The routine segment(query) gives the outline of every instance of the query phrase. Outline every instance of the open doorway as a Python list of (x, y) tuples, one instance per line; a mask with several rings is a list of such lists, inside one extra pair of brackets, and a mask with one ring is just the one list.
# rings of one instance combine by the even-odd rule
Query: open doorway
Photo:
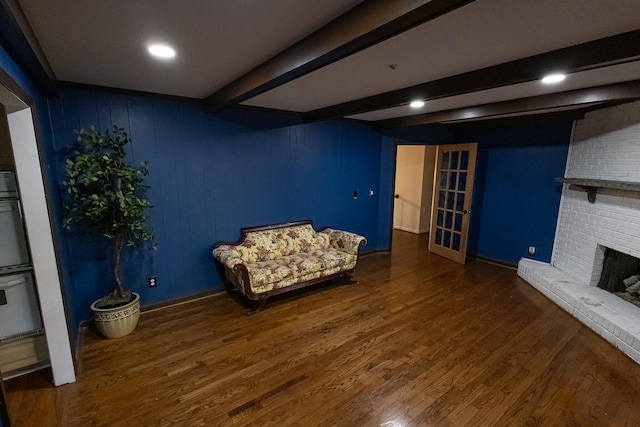
[(431, 227), (431, 217), (433, 193), (435, 161), (437, 146), (423, 145), (397, 145), (394, 195), (393, 224), (394, 229), (417, 234), (428, 233)]

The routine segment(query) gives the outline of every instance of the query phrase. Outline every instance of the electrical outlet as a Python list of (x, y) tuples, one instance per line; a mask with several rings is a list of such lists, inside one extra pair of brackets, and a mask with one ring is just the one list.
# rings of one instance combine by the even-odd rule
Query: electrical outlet
[(151, 288), (157, 287), (157, 280), (156, 276), (150, 276), (148, 279), (148, 287)]
[(529, 246), (528, 251), (529, 255), (534, 256), (536, 252), (536, 248), (533, 246)]

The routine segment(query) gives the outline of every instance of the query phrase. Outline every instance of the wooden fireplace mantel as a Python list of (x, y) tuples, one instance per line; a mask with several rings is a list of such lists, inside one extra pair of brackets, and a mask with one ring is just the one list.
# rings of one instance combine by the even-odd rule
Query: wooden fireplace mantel
[(598, 190), (602, 188), (640, 193), (640, 182), (617, 181), (600, 179), (578, 178), (571, 178), (561, 177), (555, 179), (555, 182), (569, 184), (580, 188), (585, 191), (586, 191), (589, 202), (594, 204)]

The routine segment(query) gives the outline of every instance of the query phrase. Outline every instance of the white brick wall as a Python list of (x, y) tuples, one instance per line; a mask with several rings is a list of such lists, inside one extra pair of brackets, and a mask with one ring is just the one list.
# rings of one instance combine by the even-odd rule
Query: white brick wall
[[(603, 245), (640, 258), (640, 194), (609, 190), (600, 190), (594, 204), (589, 203), (585, 192), (571, 189), (565, 184), (562, 196), (552, 262), (555, 267), (576, 277), (587, 284), (596, 285), (602, 265)], [(576, 122), (567, 160), (566, 177), (590, 178), (640, 182), (640, 101), (588, 113), (584, 119)]]
[[(637, 307), (606, 291), (596, 287), (602, 268), (605, 246), (640, 258), (640, 194), (609, 190), (599, 190), (595, 203), (588, 203), (586, 192), (570, 189), (564, 184), (551, 265), (522, 258), (519, 264), (518, 274), (557, 304), (640, 364), (640, 311)], [(570, 177), (640, 182), (640, 101), (589, 113), (581, 120), (576, 122), (569, 151), (565, 176)]]

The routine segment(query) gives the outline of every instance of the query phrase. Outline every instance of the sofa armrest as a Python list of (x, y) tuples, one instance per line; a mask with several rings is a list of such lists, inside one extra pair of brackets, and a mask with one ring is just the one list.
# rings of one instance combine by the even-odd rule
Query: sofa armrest
[(219, 262), (224, 268), (224, 272), (220, 272), (226, 279), (225, 285), (228, 291), (235, 289), (239, 290), (245, 295), (251, 299), (258, 299), (251, 288), (249, 272), (246, 265), (246, 261), (241, 257), (242, 251), (235, 249), (232, 245), (226, 244), (222, 244), (214, 249), (212, 253), (215, 260)]
[(229, 245), (220, 245), (214, 249), (212, 253), (214, 258), (224, 265), (224, 266), (230, 270), (233, 270), (236, 265), (245, 263), (241, 256), (240, 252), (234, 249)]
[(358, 255), (359, 247), (363, 246), (367, 243), (366, 238), (357, 234), (341, 230), (338, 230), (327, 228), (321, 232), (329, 235), (331, 247), (335, 249), (355, 255)]

